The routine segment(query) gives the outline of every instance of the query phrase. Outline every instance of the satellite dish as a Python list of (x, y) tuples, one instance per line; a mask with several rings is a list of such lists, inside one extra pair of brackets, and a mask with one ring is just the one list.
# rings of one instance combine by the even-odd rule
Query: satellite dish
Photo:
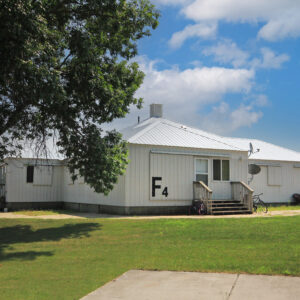
[(256, 174), (260, 173), (261, 169), (260, 166), (259, 166), (255, 164), (249, 164), (248, 167), (248, 173), (252, 175), (256, 175)]

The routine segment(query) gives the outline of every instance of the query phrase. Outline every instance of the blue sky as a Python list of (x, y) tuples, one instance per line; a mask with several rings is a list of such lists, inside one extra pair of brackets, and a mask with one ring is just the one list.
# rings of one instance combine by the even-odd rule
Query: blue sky
[(162, 103), (164, 107), (164, 117), (179, 122), (224, 135), (242, 137), (257, 138), (300, 151), (300, 22), (300, 1), (292, 0), (253, 0), (248, 2), (237, 0), (154, 0), (161, 13), (160, 24), (150, 37), (139, 41), (139, 54), (136, 59), (146, 75), (144, 82), (137, 95), (144, 98), (144, 108), (138, 112), (134, 107), (128, 116), (118, 124), (127, 125), (136, 122), (138, 114), (142, 119), (148, 117), (150, 103)]

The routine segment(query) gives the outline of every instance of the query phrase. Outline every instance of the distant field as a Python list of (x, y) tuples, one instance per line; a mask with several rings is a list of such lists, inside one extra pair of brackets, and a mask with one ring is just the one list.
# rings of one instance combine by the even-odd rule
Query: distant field
[(44, 220), (38, 219), (0, 219), (0, 299), (77, 299), (130, 269), (170, 270), (191, 271), (226, 272), (269, 274), (300, 275), (300, 216), (293, 217), (281, 217), (230, 219), (167, 219), (145, 220), (91, 219)]

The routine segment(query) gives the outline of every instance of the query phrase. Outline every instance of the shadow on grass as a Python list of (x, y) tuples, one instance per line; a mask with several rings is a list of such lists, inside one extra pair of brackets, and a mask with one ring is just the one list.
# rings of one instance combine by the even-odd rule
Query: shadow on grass
[(11, 250), (13, 249), (12, 245), (20, 243), (32, 243), (37, 242), (58, 241), (62, 239), (71, 238), (89, 237), (89, 232), (100, 228), (102, 225), (95, 223), (82, 223), (80, 224), (67, 224), (63, 226), (59, 227), (41, 228), (43, 229), (33, 230), (31, 226), (27, 225), (19, 225), (8, 227), (0, 228), (0, 261), (4, 261), (16, 259), (21, 260), (33, 260), (40, 256), (52, 256), (54, 252), (50, 251), (38, 251), (16, 252), (12, 252), (4, 253), (5, 250)]

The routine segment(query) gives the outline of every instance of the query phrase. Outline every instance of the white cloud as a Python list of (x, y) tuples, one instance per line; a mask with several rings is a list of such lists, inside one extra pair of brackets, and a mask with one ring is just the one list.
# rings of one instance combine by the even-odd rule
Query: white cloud
[(206, 24), (202, 23), (201, 24), (189, 25), (185, 27), (182, 31), (176, 32), (174, 33), (169, 41), (169, 44), (171, 48), (178, 48), (183, 44), (186, 39), (193, 37), (209, 38), (213, 38), (215, 36), (217, 29), (217, 25), (214, 23), (210, 24)]
[(258, 36), (269, 41), (274, 41), (288, 37), (296, 37), (300, 36), (300, 1), (296, 0), (253, 0), (249, 1), (233, 0), (197, 0), (190, 3), (183, 5), (182, 12), (188, 18), (200, 23), (201, 22), (215, 21), (240, 22), (263, 22), (267, 23), (259, 30)]
[(170, 68), (170, 69), (158, 70), (153, 62), (145, 62), (140, 64), (146, 75), (144, 83), (138, 92), (138, 94), (151, 101), (155, 101), (159, 100), (165, 103), (176, 104), (189, 102), (190, 104), (194, 103), (201, 104), (208, 103), (216, 100), (222, 95), (228, 93), (246, 93), (250, 91), (252, 84), (252, 80), (255, 74), (252, 70), (242, 69), (235, 69), (215, 67), (210, 68), (206, 67), (199, 68), (198, 67), (180, 70), (176, 67)]
[(249, 127), (255, 123), (261, 118), (263, 114), (259, 111), (255, 111), (253, 105), (246, 105), (242, 104), (236, 109), (231, 111), (229, 106), (226, 102), (221, 102), (219, 106), (215, 106), (209, 114), (205, 115), (201, 122), (202, 128), (220, 134), (226, 134), (236, 130), (241, 127)]
[(292, 13), (288, 13), (286, 16), (282, 16), (272, 19), (265, 25), (261, 28), (258, 34), (258, 37), (270, 41), (274, 41), (281, 40), (287, 37), (292, 37), (294, 38), (300, 36), (300, 20), (299, 16), (300, 12), (300, 9), (298, 9), (297, 13), (293, 12)]
[(256, 57), (250, 60), (250, 54), (246, 51), (241, 50), (235, 43), (229, 40), (225, 40), (217, 44), (217, 45), (209, 47), (203, 50), (203, 55), (212, 55), (215, 61), (222, 64), (231, 64), (233, 67), (238, 68), (244, 67), (245, 68), (251, 68), (256, 69), (260, 68), (271, 69), (277, 69), (281, 68), (283, 63), (289, 61), (289, 56), (286, 54), (277, 54), (270, 49), (265, 47), (260, 49), (261, 54), (261, 58)]
[(203, 66), (203, 62), (198, 60), (193, 60), (195, 61), (191, 61), (189, 64), (195, 67), (202, 67)]
[(156, 5), (174, 5), (172, 6), (179, 5), (185, 5), (189, 4), (193, 2), (193, 0), (151, 0), (151, 4), (152, 3)]
[(260, 59), (256, 58), (251, 61), (250, 64), (252, 68), (258, 68), (273, 69), (277, 69), (281, 68), (283, 63), (289, 61), (289, 55), (285, 54), (276, 55), (271, 49), (267, 48), (261, 48), (261, 50), (262, 58)]
[(254, 70), (213, 67), (212, 68), (204, 67), (197, 67), (180, 70), (175, 66), (171, 68), (160, 70), (153, 61), (149, 61), (144, 57), (139, 57), (138, 61), (141, 68), (146, 74), (143, 84), (137, 93), (137, 97), (144, 97), (144, 109), (140, 110), (133, 107), (130, 114), (125, 119), (114, 123), (120, 128), (135, 123), (139, 115), (143, 120), (149, 116), (149, 104), (154, 103), (159, 103), (163, 104), (164, 110), (164, 116), (172, 120), (195, 126), (200, 126), (203, 118), (201, 111), (204, 107), (222, 101), (223, 96), (229, 93), (234, 93), (244, 95), (248, 95), (251, 91), (255, 74)]
[(239, 49), (235, 43), (229, 40), (225, 40), (222, 42), (220, 42), (215, 46), (210, 47), (205, 49), (203, 52), (204, 55), (213, 55), (215, 61), (224, 64), (231, 63), (234, 67), (238, 67), (245, 66), (249, 57), (249, 54), (245, 51)]
[(263, 94), (260, 94), (256, 96), (254, 101), (253, 102), (252, 101), (253, 105), (260, 107), (263, 107), (269, 105), (269, 101), (267, 96)]

